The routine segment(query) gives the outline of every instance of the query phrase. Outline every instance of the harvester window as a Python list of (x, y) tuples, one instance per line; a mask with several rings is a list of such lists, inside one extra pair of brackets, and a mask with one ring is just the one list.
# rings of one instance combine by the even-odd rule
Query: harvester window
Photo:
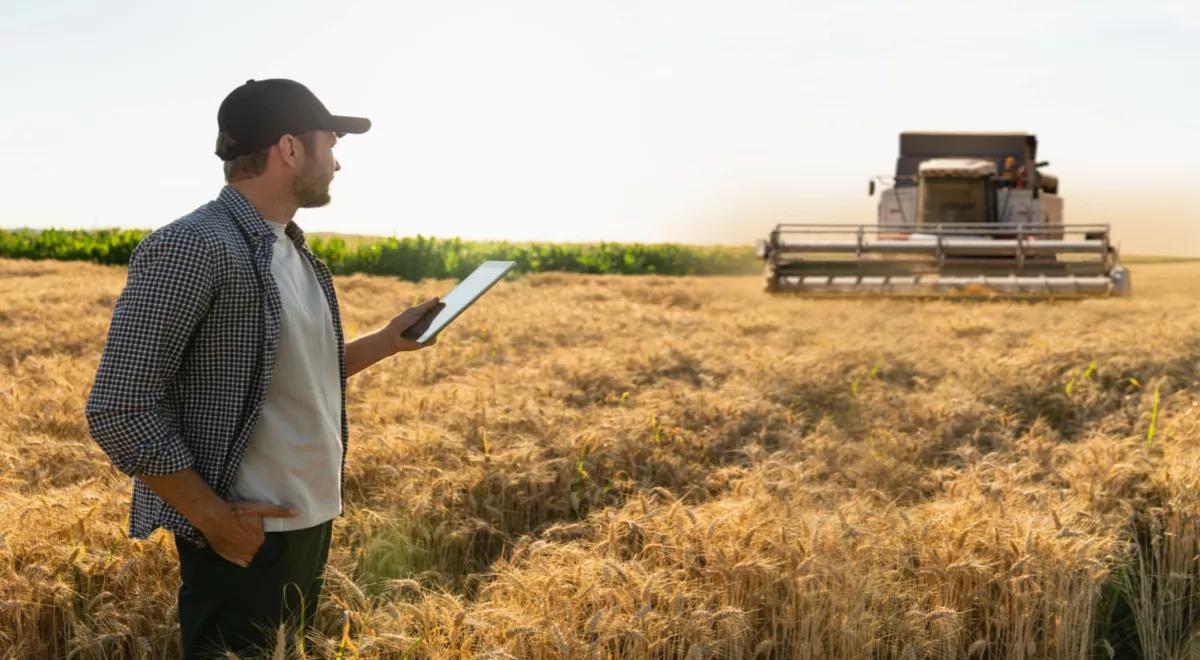
[(941, 178), (928, 177), (920, 181), (920, 220), (923, 225), (970, 223), (983, 223), (988, 221), (987, 187), (985, 179)]

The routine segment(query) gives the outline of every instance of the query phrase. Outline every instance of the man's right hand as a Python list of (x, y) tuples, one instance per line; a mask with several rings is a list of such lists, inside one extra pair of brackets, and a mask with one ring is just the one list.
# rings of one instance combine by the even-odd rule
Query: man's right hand
[(162, 475), (139, 474), (139, 478), (198, 529), (219, 556), (239, 566), (247, 567), (265, 540), (262, 518), (267, 517), (291, 518), (297, 514), (291, 507), (262, 502), (248, 501), (228, 502), (215, 493), (194, 469), (189, 468)]
[(223, 558), (241, 567), (247, 567), (265, 540), (265, 536), (262, 519), (266, 517), (289, 518), (296, 516), (295, 510), (286, 506), (254, 501), (237, 501), (235, 502), (223, 502), (224, 506), (207, 516), (202, 526), (197, 526), (214, 551)]

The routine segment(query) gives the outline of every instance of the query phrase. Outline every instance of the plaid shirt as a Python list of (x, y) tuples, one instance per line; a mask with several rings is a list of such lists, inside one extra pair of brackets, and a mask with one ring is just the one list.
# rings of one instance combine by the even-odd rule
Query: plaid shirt
[[(84, 410), (90, 433), (120, 471), (135, 477), (129, 528), (131, 536), (142, 539), (159, 526), (202, 545), (202, 534), (136, 476), (168, 474), (192, 467), (220, 497), (228, 498), (249, 438), (264, 403), (275, 361), (280, 326), (281, 298), (270, 269), (275, 234), (245, 197), (227, 185), (216, 199), (145, 237), (132, 254), (125, 287), (117, 300), (102, 357)], [(299, 226), (290, 221), (284, 231), (312, 266), (330, 307), (336, 338), (342, 397), (343, 469), (347, 436), (345, 348), (340, 315), (330, 270), (310, 252)]]

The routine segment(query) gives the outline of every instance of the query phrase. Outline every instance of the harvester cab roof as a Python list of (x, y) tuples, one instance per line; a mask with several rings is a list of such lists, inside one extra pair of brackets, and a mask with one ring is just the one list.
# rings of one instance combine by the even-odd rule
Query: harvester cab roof
[(994, 163), (988, 160), (939, 158), (921, 162), (918, 168), (918, 178), (938, 177), (971, 179), (990, 178), (997, 175), (997, 169)]

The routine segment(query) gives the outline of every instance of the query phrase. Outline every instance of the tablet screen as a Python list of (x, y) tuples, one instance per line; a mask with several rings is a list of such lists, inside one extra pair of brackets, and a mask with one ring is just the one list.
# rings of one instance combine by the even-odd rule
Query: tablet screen
[(440, 310), (431, 316), (427, 315), (403, 333), (403, 335), (420, 343), (425, 343), (434, 337), (485, 292), (489, 289), (515, 265), (515, 261), (486, 261), (461, 282), (448, 294), (440, 299)]

